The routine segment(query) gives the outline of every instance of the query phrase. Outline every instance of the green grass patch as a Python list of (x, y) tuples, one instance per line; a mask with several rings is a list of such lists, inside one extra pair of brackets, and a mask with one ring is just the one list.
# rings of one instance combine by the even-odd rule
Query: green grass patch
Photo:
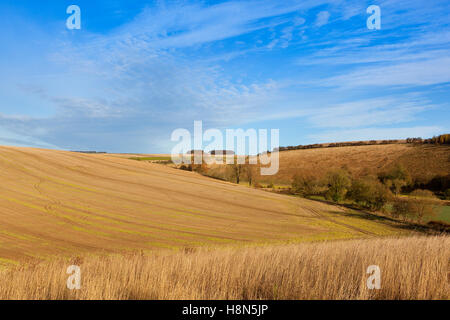
[(450, 223), (450, 206), (442, 206), (441, 209), (433, 220), (443, 221), (449, 223)]

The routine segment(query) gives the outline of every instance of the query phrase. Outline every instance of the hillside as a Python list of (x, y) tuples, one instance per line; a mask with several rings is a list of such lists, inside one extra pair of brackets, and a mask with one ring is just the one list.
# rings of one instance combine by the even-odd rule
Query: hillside
[(154, 250), (164, 248), (170, 249), (203, 245), (231, 245), (275, 242), (282, 243), (314, 240), (356, 238), (405, 232), (386, 222), (365, 219), (363, 214), (345, 212), (342, 208), (294, 197), (270, 193), (208, 178), (192, 172), (188, 172), (161, 165), (126, 159), (105, 154), (88, 154), (28, 148), (0, 147), (0, 265), (9, 265), (28, 260), (47, 258), (57, 255), (70, 256), (88, 253), (106, 253), (133, 250)]
[(298, 172), (308, 172), (323, 177), (330, 169), (345, 168), (351, 172), (354, 176), (358, 176), (362, 174), (376, 174), (388, 170), (398, 163), (401, 163), (408, 171), (411, 175), (413, 179), (425, 180), (429, 180), (438, 175), (445, 175), (450, 174), (450, 146), (446, 145), (440, 146), (430, 145), (390, 144), (386, 145), (352, 146), (344, 147), (310, 149), (302, 150), (283, 151), (279, 153), (280, 159), (280, 168), (277, 175), (268, 177), (263, 179), (269, 181), (273, 180), (274, 183), (285, 184), (290, 184), (292, 177)]

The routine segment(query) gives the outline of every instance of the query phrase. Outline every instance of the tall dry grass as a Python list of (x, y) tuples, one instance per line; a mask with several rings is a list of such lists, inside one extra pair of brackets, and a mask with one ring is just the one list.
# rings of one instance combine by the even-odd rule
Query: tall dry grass
[[(78, 258), (75, 262), (61, 260), (0, 272), (0, 299), (449, 299), (448, 277), (450, 252), (450, 236), (418, 237), (397, 238), (397, 239), (373, 239), (277, 246), (220, 249), (194, 249), (171, 253), (159, 252), (148, 256), (138, 255)], [(66, 288), (67, 275), (65, 270), (71, 262), (81, 266), (82, 289), (71, 291)], [(367, 290), (366, 281), (369, 276), (366, 272), (368, 265), (378, 265), (381, 270), (381, 290)]]

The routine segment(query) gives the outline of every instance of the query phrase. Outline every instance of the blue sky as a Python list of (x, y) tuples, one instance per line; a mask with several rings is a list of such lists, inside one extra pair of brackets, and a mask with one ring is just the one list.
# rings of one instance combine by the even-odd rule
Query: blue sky
[[(170, 139), (171, 132), (178, 128), (193, 129), (193, 120), (202, 120), (205, 128), (276, 128), (280, 130), (280, 145), (292, 145), (339, 141), (400, 138), (415, 136), (427, 137), (450, 131), (450, 27), (450, 1), (345, 1), (341, 0), (321, 1), (164, 1), (2, 0), (0, 4), (0, 144), (78, 150), (155, 153), (169, 152), (174, 144)], [(81, 9), (81, 30), (66, 29), (66, 7), (76, 3)], [(374, 4), (381, 7), (381, 30), (368, 30), (366, 8)]]

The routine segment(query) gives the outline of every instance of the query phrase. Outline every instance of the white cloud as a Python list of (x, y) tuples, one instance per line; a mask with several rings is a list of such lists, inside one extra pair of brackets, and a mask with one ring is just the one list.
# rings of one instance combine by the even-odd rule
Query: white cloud
[(62, 149), (55, 145), (50, 144), (35, 137), (25, 134), (26, 133), (20, 134), (12, 131), (6, 128), (0, 126), (0, 145), (16, 146), (33, 147), (41, 148), (56, 149)]
[[(273, 1), (238, 1), (224, 2), (206, 7), (199, 4), (195, 4), (171, 6), (161, 6), (157, 8), (148, 9), (141, 13), (133, 22), (118, 30), (118, 36), (129, 34), (134, 39), (140, 39), (151, 40), (151, 46), (159, 48), (172, 48), (190, 46), (208, 42), (220, 40), (275, 26), (290, 21), (285, 19), (274, 19), (270, 21), (266, 19), (280, 16), (301, 10), (307, 10), (327, 2), (326, 0), (306, 1), (292, 1), (288, 0), (283, 2)], [(295, 20), (297, 26), (304, 22), (300, 17)]]
[(322, 108), (307, 118), (315, 127), (328, 128), (354, 128), (378, 125), (389, 125), (402, 123), (416, 120), (416, 115), (422, 112), (435, 107), (424, 99), (413, 95), (408, 95), (401, 97), (388, 97), (348, 102), (324, 108)]
[(330, 13), (327, 11), (322, 11), (320, 12), (319, 12), (316, 18), (315, 25), (318, 27), (320, 27), (327, 24), (329, 20), (330, 16)]
[(329, 78), (321, 83), (327, 85), (343, 87), (370, 86), (416, 86), (431, 85), (450, 82), (450, 57), (444, 57), (435, 59), (422, 61), (400, 63), (391, 65), (368, 67), (363, 67), (358, 70), (341, 75)]

